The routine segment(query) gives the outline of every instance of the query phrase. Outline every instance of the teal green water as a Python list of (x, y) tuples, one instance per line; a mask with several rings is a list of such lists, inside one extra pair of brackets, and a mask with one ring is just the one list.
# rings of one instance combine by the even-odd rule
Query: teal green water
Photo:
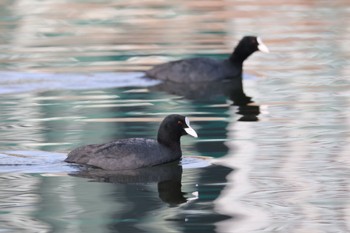
[[(179, 1), (175, 2), (157, 1), (105, 1), (0, 1), (0, 232), (225, 232), (349, 232), (349, 176), (350, 106), (349, 21), (349, 5), (346, 0), (283, 3), (275, 1)], [(99, 171), (84, 172), (80, 168), (63, 162), (67, 152), (79, 145), (104, 142), (119, 138), (136, 137), (156, 138), (159, 121), (170, 112), (187, 115), (200, 138), (182, 137), (183, 158), (181, 162), (149, 169), (112, 174)], [(255, 53), (245, 64), (244, 91), (255, 102), (247, 106), (236, 106), (241, 99), (233, 98), (227, 91), (228, 85), (168, 85), (142, 78), (142, 71), (156, 64), (180, 58), (195, 56), (226, 57), (240, 37), (247, 34), (260, 35), (270, 49), (270, 54)]]

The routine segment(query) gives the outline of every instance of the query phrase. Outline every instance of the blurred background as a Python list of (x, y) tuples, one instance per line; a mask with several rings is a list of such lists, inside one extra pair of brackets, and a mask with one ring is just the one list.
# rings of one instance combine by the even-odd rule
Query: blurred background
[[(36, 0), (18, 1), (0, 0), (0, 223), (0, 231), (15, 232), (272, 232), (350, 232), (349, 178), (350, 76), (350, 3), (346, 0), (325, 1), (301, 0), (286, 1), (272, 0), (263, 1), (245, 0), (208, 1), (120, 0)], [(182, 144), (184, 157), (181, 169), (169, 169), (170, 173), (180, 180), (181, 186), (145, 179), (136, 183), (110, 181), (73, 176), (78, 169), (62, 162), (67, 152), (79, 145), (104, 142), (119, 138), (132, 137), (154, 138), (161, 118), (171, 113), (188, 115), (200, 138), (183, 137)], [(156, 81), (142, 78), (143, 71), (163, 62), (197, 56), (225, 59), (243, 35), (259, 35), (270, 50), (270, 54), (254, 53), (244, 64), (244, 91), (255, 102), (247, 106), (237, 106), (221, 87), (209, 86), (215, 93), (199, 86), (189, 87), (162, 86)], [(153, 170), (152, 174), (161, 178), (163, 173)], [(132, 177), (145, 177), (143, 172)], [(210, 165), (206, 162), (210, 156)]]

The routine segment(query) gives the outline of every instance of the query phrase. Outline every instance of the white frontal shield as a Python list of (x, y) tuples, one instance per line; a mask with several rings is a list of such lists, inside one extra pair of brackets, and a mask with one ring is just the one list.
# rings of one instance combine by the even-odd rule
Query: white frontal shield
[(198, 137), (198, 136), (194, 129), (190, 127), (190, 122), (188, 118), (186, 116), (185, 118), (185, 122), (188, 127), (183, 129), (187, 132), (186, 133), (196, 138)]
[(269, 53), (270, 52), (268, 48), (262, 41), (260, 37), (257, 37), (258, 46), (258, 50), (265, 53)]

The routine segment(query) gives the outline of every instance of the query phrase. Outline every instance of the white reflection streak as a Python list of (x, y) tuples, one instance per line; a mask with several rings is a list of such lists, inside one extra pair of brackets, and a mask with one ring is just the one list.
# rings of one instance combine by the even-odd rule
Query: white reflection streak
[(0, 176), (0, 208), (3, 213), (0, 216), (1, 225), (0, 230), (2, 232), (12, 231), (21, 232), (50, 232), (51, 230), (50, 226), (41, 221), (40, 221), (33, 216), (37, 210), (38, 203), (40, 202), (40, 197), (37, 193), (40, 185), (40, 179), (32, 175), (20, 174), (9, 174), (5, 173)]
[[(60, 207), (62, 211), (59, 216), (55, 216), (60, 220), (64, 220), (64, 225), (66, 232), (81, 232), (81, 228), (80, 224), (77, 224), (77, 216), (81, 216), (84, 212), (84, 208), (79, 205), (79, 201), (77, 197), (74, 192), (76, 186), (75, 179), (71, 179), (67, 176), (60, 180), (57, 184), (57, 188), (55, 191), (55, 195), (56, 200), (61, 200), (57, 203), (65, 203), (65, 205)], [(53, 212), (56, 210), (52, 209), (51, 211)]]
[[(252, 138), (254, 131), (253, 125), (246, 122), (234, 122), (228, 126), (230, 141), (226, 144), (230, 149), (229, 153), (225, 158), (220, 159), (219, 163), (232, 168), (236, 170), (227, 176), (227, 185), (219, 197), (215, 202), (215, 209), (220, 213), (234, 217), (231, 219), (217, 223), (218, 232), (237, 232), (242, 233), (260, 229), (269, 224), (269, 219), (267, 215), (263, 210), (244, 204), (241, 200), (242, 198), (254, 190), (249, 180), (249, 176), (252, 165), (252, 162), (255, 158), (257, 148), (256, 144), (250, 140), (238, 140)], [(232, 132), (239, 132), (239, 135), (232, 135)], [(238, 216), (239, 220), (235, 220)], [(236, 111), (234, 109), (230, 111)]]
[[(343, 146), (341, 152), (340, 150), (339, 155), (337, 158), (337, 162), (338, 162), (344, 166), (342, 167), (350, 168), (350, 160), (349, 155), (350, 147), (350, 143), (347, 143), (347, 144)], [(350, 201), (348, 197), (348, 201), (344, 201), (343, 213), (339, 213), (344, 216), (344, 223), (346, 226), (346, 228), (349, 232), (350, 228)], [(350, 113), (348, 112), (344, 112), (344, 114), (346, 114), (344, 121), (344, 125), (346, 125), (347, 130), (349, 133), (350, 123)], [(346, 139), (343, 140), (346, 142), (350, 142), (350, 135), (348, 132)], [(347, 182), (347, 186), (343, 188), (345, 192), (346, 188), (348, 191), (350, 187), (349, 182)], [(350, 106), (350, 98), (347, 98), (347, 102), (346, 106)], [(349, 174), (349, 170), (348, 168), (348, 172)], [(344, 179), (348, 179), (344, 177)], [(350, 91), (347, 92), (350, 93)]]
[[(304, 222), (312, 222), (313, 219), (319, 219), (320, 217), (317, 210), (308, 200), (312, 193), (317, 193), (318, 189), (313, 181), (310, 181), (310, 177), (306, 175), (302, 171), (307, 158), (309, 153), (309, 146), (307, 140), (297, 140), (289, 143), (290, 148), (291, 148), (285, 161), (280, 173), (283, 178), (283, 181), (287, 183), (292, 187), (287, 191), (291, 194), (283, 196), (289, 204), (290, 207), (294, 206), (297, 212), (291, 213), (289, 214), (294, 218), (298, 218), (299, 220), (294, 229), (295, 232), (320, 232), (316, 225), (312, 224), (300, 224)], [(295, 127), (295, 129), (290, 129), (288, 137), (299, 137), (296, 135), (307, 135), (307, 133), (302, 129)], [(307, 118), (307, 111), (301, 114), (301, 118)], [(284, 220), (280, 219), (284, 226), (285, 225)], [(283, 227), (282, 225), (278, 227)]]
[[(346, 125), (347, 133), (348, 131), (347, 138), (343, 140), (348, 143), (344, 146), (342, 151), (341, 151), (338, 159), (340, 160), (341, 164), (345, 164), (344, 168), (345, 167), (350, 168), (350, 160), (349, 156), (350, 146), (350, 113), (349, 111), (344, 111), (344, 114), (346, 114), (346, 116), (344, 120), (345, 121), (344, 125)], [(347, 203), (344, 203), (344, 213), (341, 213), (344, 215), (344, 219), (348, 232), (350, 229), (350, 202), (349, 197)], [(348, 39), (349, 38), (350, 30), (350, 24), (346, 24), (342, 26), (341, 27), (345, 37), (346, 35)], [(342, 77), (350, 77), (350, 66), (349, 59), (347, 59), (348, 61), (348, 65), (343, 68), (343, 73)], [(342, 51), (346, 51), (350, 52), (349, 45), (347, 40), (343, 40), (345, 41), (340, 42), (341, 48), (342, 46)], [(347, 96), (346, 101), (346, 105), (344, 106), (350, 106), (350, 91), (348, 88), (345, 94)], [(350, 186), (348, 181), (347, 184), (348, 184), (346, 188), (349, 190)], [(349, 16), (350, 14), (347, 14), (348, 18), (350, 18)], [(348, 13), (350, 8), (348, 6)]]

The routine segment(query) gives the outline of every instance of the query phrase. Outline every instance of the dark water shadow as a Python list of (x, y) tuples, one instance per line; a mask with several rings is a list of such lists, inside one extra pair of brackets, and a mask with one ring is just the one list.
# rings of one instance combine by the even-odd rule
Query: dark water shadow
[[(182, 185), (181, 185), (184, 167), (177, 162), (179, 161), (156, 166), (130, 170), (109, 171), (93, 167), (79, 166), (80, 167), (79, 171), (71, 172), (69, 175), (77, 177), (86, 178), (93, 182), (101, 182), (119, 184), (145, 184), (156, 183), (158, 187), (159, 196), (162, 201), (169, 204), (180, 204), (186, 202), (185, 194), (181, 190)], [(217, 165), (210, 165), (206, 167), (186, 169), (186, 171), (195, 169), (202, 173), (211, 170), (223, 169), (226, 171), (232, 171), (232, 169)], [(216, 181), (213, 182), (224, 182), (228, 172), (219, 176), (215, 176)]]
[(183, 203), (187, 201), (184, 195), (181, 191), (181, 182), (183, 167), (176, 162), (171, 163), (152, 167), (143, 168), (131, 170), (109, 171), (91, 167), (83, 167), (80, 171), (72, 173), (69, 175), (91, 179), (91, 181), (98, 182), (102, 182), (118, 184), (145, 184), (156, 183), (158, 187), (159, 198), (164, 202), (170, 205), (175, 205)]
[[(214, 200), (217, 199), (226, 185), (227, 181), (226, 177), (234, 169), (218, 165), (210, 165), (206, 167), (184, 169), (179, 163), (172, 163), (148, 168), (132, 170), (118, 171), (106, 171), (94, 168), (84, 168), (79, 171), (69, 175), (91, 179), (92, 182), (100, 182), (111, 183), (115, 185), (113, 191), (109, 195), (113, 197), (114, 202), (119, 203), (122, 199), (124, 203), (130, 203), (123, 209), (117, 209), (113, 212), (111, 212), (109, 218), (116, 220), (105, 226), (111, 232), (117, 231), (128, 232), (149, 232), (149, 229), (140, 229), (137, 222), (142, 219), (153, 216), (157, 213), (164, 212), (159, 220), (166, 223), (172, 227), (181, 228), (183, 232), (187, 232), (192, 231), (195, 227), (198, 231), (205, 226), (206, 232), (215, 232), (215, 223), (233, 217), (217, 213), (214, 209)], [(147, 191), (155, 182), (157, 186), (158, 197), (154, 196), (154, 193)], [(164, 207), (164, 203), (170, 208), (176, 208), (171, 211), (171, 215), (168, 214), (168, 209)], [(182, 192), (185, 185), (187, 192)], [(188, 209), (191, 213), (186, 213)]]
[[(172, 221), (179, 221), (186, 219), (186, 222), (184, 227), (183, 232), (217, 232), (216, 228), (215, 223), (229, 219), (235, 218), (235, 216), (229, 216), (218, 212), (218, 210), (215, 206), (215, 201), (221, 194), (221, 193), (227, 184), (227, 176), (234, 171), (233, 169), (228, 167), (217, 165), (213, 165), (208, 167), (200, 169), (200, 175), (196, 181), (197, 183), (198, 199), (194, 201), (190, 202), (186, 205), (185, 210), (191, 210), (188, 212), (184, 211), (179, 214), (177, 219)], [(191, 171), (184, 170), (184, 176), (191, 176)]]
[(231, 79), (222, 81), (214, 82), (192, 83), (185, 83), (163, 82), (155, 86), (149, 88), (149, 90), (154, 91), (163, 91), (172, 94), (176, 95), (181, 96), (186, 99), (194, 101), (205, 101), (207, 102), (220, 96), (224, 96), (228, 99), (232, 101), (232, 105), (237, 106), (238, 110), (236, 113), (243, 116), (238, 121), (257, 121), (259, 120), (257, 116), (260, 114), (260, 106), (253, 104), (254, 102), (251, 97), (246, 95), (243, 88), (242, 77), (238, 76)]

